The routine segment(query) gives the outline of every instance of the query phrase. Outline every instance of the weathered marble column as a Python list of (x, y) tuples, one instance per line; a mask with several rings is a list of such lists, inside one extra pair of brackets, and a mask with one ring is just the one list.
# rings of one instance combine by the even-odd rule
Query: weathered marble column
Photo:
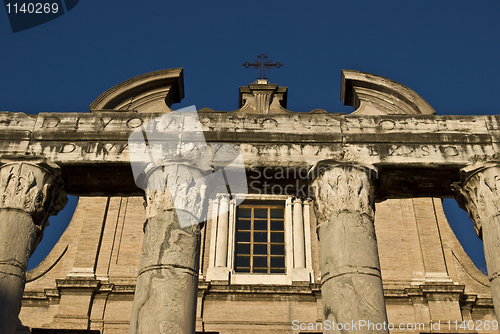
[(496, 313), (498, 319), (500, 319), (500, 220), (500, 162), (494, 163), (483, 163), (467, 167), (462, 170), (462, 187), (455, 189), (459, 191), (457, 200), (462, 207), (469, 213), (469, 216), (474, 223), (475, 230), (480, 238), (482, 238), (491, 291)]
[[(200, 235), (199, 219), (202, 213), (206, 187), (202, 182), (202, 172), (193, 166), (178, 164), (174, 164), (156, 168), (148, 174), (148, 187), (145, 191), (147, 220), (144, 227), (144, 239), (138, 277), (134, 299), (129, 334), (163, 334), (167, 333), (190, 334), (195, 333), (196, 313), (196, 304), (198, 289), (198, 278)], [(168, 186), (163, 189), (157, 185), (163, 183)]]
[(336, 327), (330, 332), (353, 333), (388, 333), (387, 320), (377, 246), (373, 222), (374, 218), (373, 187), (375, 172), (374, 167), (350, 164), (343, 164), (332, 161), (324, 161), (317, 164), (310, 172), (314, 194), (314, 207), (317, 219), (317, 230), (320, 241), (321, 285), (323, 308), (323, 320), (348, 325), (348, 329)]
[(29, 258), (42, 238), (43, 230), (48, 224), (48, 218), (62, 209), (68, 200), (61, 189), (63, 185), (60, 168), (55, 164), (39, 159), (33, 159), (28, 161), (3, 160), (0, 168), (0, 323), (0, 333), (11, 334), (15, 333), (25, 284), (25, 273)]

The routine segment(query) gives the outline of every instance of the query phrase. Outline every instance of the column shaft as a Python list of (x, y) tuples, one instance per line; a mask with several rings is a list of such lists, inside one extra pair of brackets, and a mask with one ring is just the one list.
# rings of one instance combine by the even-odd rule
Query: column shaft
[(30, 162), (1, 161), (4, 163), (0, 169), (0, 323), (0, 333), (11, 334), (15, 333), (25, 284), (25, 273), (29, 258), (40, 241), (49, 216), (58, 212), (65, 204), (67, 200), (65, 194), (61, 192), (62, 182), (58, 166), (39, 159)]
[(196, 316), (196, 304), (198, 292), (198, 278), (200, 235), (200, 227), (198, 223), (204, 198), (205, 185), (200, 184), (201, 175), (197, 169), (181, 165), (175, 165), (157, 169), (151, 178), (152, 182), (157, 182), (162, 175), (169, 186), (164, 189), (156, 189), (148, 186), (146, 193), (146, 212), (147, 220), (144, 230), (144, 239), (141, 259), (133, 306), (129, 334), (162, 334), (166, 333), (191, 334), (195, 332)]
[(34, 247), (35, 241), (39, 232), (35, 226), (31, 217), (23, 211), (2, 209), (0, 212), (0, 230), (1, 228), (0, 257), (0, 333), (16, 333), (17, 318), (21, 307), (21, 302), (25, 284), (25, 272), (30, 254)]
[(479, 237), (482, 238), (490, 285), (491, 292), (495, 308), (497, 319), (500, 319), (500, 244), (498, 241), (500, 238), (500, 164), (496, 163), (483, 163), (479, 165), (467, 167), (462, 170), (462, 188), (459, 188), (459, 195), (457, 199), (460, 205), (467, 210)]
[[(388, 333), (385, 303), (373, 220), (374, 214), (372, 181), (370, 175), (371, 169), (359, 166), (336, 164), (313, 170), (314, 179), (312, 185), (315, 195), (315, 210), (318, 223), (318, 233), (320, 241), (321, 285), (324, 319), (336, 323), (349, 324), (349, 329), (341, 329), (340, 333)], [(367, 325), (363, 327), (351, 328), (352, 323)]]

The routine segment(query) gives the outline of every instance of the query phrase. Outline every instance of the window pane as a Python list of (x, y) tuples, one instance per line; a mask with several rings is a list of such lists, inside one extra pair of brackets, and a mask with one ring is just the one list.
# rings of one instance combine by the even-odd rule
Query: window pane
[(254, 220), (254, 230), (262, 230), (267, 231), (267, 220)]
[(238, 207), (237, 211), (235, 257), (235, 270), (238, 272), (253, 273), (286, 273), (285, 264), (284, 225), (284, 207), (278, 204), (274, 203), (259, 202), (254, 205), (250, 203), (244, 204)]
[(282, 245), (271, 245), (271, 255), (283, 255), (285, 254), (285, 250), (284, 245), (280, 244)]
[(238, 208), (238, 217), (241, 218), (251, 218), (251, 208)]
[(236, 250), (237, 252), (237, 254), (250, 254), (250, 244), (237, 244)]
[(283, 257), (271, 257), (271, 267), (276, 267), (281, 268), (285, 267), (285, 258)]
[(280, 232), (272, 232), (271, 235), (271, 242), (275, 242), (282, 243), (284, 242), (284, 233)]
[(253, 267), (256, 268), (256, 267), (267, 268), (267, 255), (266, 257), (254, 256), (253, 259)]
[(271, 223), (271, 230), (280, 231), (284, 231), (284, 221), (279, 221), (281, 220), (275, 221), (277, 220), (272, 220)]
[(250, 242), (250, 232), (238, 232), (237, 235), (237, 242)]
[(238, 256), (237, 255), (236, 262), (236, 266), (239, 267), (250, 267), (250, 257)]
[(268, 209), (266, 208), (257, 208), (255, 209), (254, 210), (254, 218), (267, 218), (268, 216)]
[(267, 232), (254, 232), (254, 242), (267, 242)]
[(271, 209), (271, 219), (284, 219), (284, 209)]
[(267, 255), (267, 244), (254, 244), (254, 250), (253, 254), (258, 254)]
[(251, 220), (238, 220), (237, 230), (250, 230), (251, 228)]

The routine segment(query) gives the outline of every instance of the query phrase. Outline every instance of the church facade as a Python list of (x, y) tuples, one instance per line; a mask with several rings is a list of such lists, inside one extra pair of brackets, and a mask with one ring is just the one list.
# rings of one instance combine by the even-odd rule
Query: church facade
[[(343, 71), (341, 96), (343, 103), (354, 107), (355, 112), (345, 115), (317, 109), (301, 114), (286, 109), (287, 89), (262, 79), (239, 89), (239, 109), (229, 112), (201, 109), (197, 113), (160, 120), (184, 96), (182, 68), (144, 74), (107, 90), (90, 105), (91, 113), (0, 114), (2, 131), (2, 186), (6, 194), (13, 175), (19, 175), (20, 185), (30, 167), (43, 165), (60, 184), (51, 203), (54, 207), (63, 193), (79, 196), (78, 206), (64, 234), (47, 257), (37, 267), (25, 274), (25, 284), (15, 333), (97, 333), (108, 334), (139, 333), (375, 333), (498, 333), (494, 304), (497, 297), (498, 233), (498, 135), (500, 120), (497, 116), (437, 116), (431, 106), (409, 88), (379, 76), (355, 71)], [(446, 219), (441, 202), (442, 197), (454, 197), (467, 209), (485, 246), (489, 277), (478, 270), (463, 250)], [(137, 173), (132, 163), (138, 146), (129, 140), (134, 132), (149, 136), (142, 153), (157, 154), (148, 124), (154, 124), (155, 135), (168, 136), (198, 120), (200, 125), (177, 143), (178, 137), (161, 143), (161, 159), (176, 161), (176, 165), (152, 163)], [(214, 187), (199, 181), (220, 170), (226, 179)], [(165, 178), (162, 189), (151, 189), (153, 180)], [(243, 166), (243, 180), (230, 179)], [(16, 206), (4, 199), (0, 211)], [(183, 187), (169, 187), (183, 177)], [(43, 160), (21, 162), (24, 156)], [(191, 139), (201, 134), (205, 142)]]

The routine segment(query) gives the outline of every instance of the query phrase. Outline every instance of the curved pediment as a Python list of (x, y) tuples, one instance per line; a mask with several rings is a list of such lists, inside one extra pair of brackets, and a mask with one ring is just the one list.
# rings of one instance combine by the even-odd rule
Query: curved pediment
[(348, 70), (342, 70), (341, 93), (341, 99), (344, 105), (349, 105), (354, 107), (353, 115), (408, 115), (429, 114), (434, 115), (436, 112), (422, 97), (412, 90), (405, 86), (396, 82), (383, 77), (363, 72)]
[(183, 72), (182, 68), (169, 69), (156, 71), (137, 76), (127, 80), (109, 89), (98, 97), (90, 106), (90, 111), (106, 110), (148, 112), (171, 112), (170, 106), (174, 103), (179, 103), (184, 97)]

